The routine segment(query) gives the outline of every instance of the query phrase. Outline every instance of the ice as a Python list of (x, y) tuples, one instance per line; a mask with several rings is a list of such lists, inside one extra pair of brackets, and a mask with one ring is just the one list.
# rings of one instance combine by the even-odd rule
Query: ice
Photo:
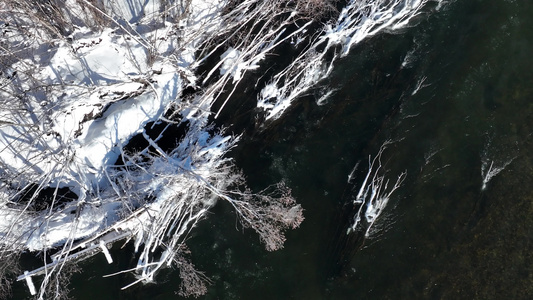
[[(284, 186), (276, 185), (277, 193), (253, 194), (242, 185), (245, 179), (235, 168), (227, 153), (239, 141), (239, 134), (230, 135), (208, 123), (218, 116), (249, 71), (264, 69), (263, 62), (282, 44), (300, 44), (296, 48), (302, 51), (286, 68), (268, 79), (257, 100), (257, 106), (265, 110), (266, 121), (278, 118), (300, 97), (330, 75), (337, 59), (363, 40), (380, 32), (407, 26), (429, 0), (381, 1), (349, 1), (337, 20), (310, 35), (314, 20), (302, 18), (298, 11), (284, 11), (284, 2), (249, 0), (236, 2), (223, 0), (162, 1), (103, 1), (98, 8), (94, 1), (66, 1), (64, 9), (77, 16), (93, 9), (102, 20), (76, 20), (68, 37), (57, 37), (57, 29), (31, 25), (19, 36), (9, 33), (4, 38), (18, 58), (6, 68), (13, 78), (2, 83), (0, 117), (0, 165), (3, 178), (10, 178), (0, 184), (0, 255), (16, 251), (42, 252), (44, 266), (19, 276), (19, 280), (26, 280), (31, 292), (43, 299), (47, 285), (67, 261), (103, 252), (108, 262), (113, 262), (106, 245), (121, 239), (132, 239), (139, 258), (135, 271), (138, 279), (125, 287), (141, 282), (152, 281), (158, 270), (177, 261), (189, 233), (217, 199), (230, 202), (245, 227), (254, 227), (269, 250), (281, 249), (284, 240), (283, 229), (296, 227), (303, 220), (302, 211)], [(391, 194), (401, 182), (401, 176), (390, 190), (376, 163), (370, 165), (369, 172), (354, 203), (365, 207), (354, 219), (356, 223), (365, 222), (371, 227), (382, 212)], [(161, 136), (152, 136), (146, 128), (148, 124), (187, 127), (180, 136), (164, 137), (176, 140), (176, 147), (162, 149)], [(142, 138), (150, 146), (143, 149), (126, 149), (125, 145), (134, 137)], [(31, 276), (45, 275), (40, 288), (32, 287)], [(38, 25), (20, 10), (17, 22)], [(216, 60), (204, 74), (196, 74), (198, 67), (211, 60)], [(321, 106), (333, 91), (324, 91), (317, 101)], [(339, 45), (343, 47), (340, 53), (325, 56)], [(63, 199), (62, 189), (68, 190), (72, 195)], [(218, 111), (212, 111), (214, 102), (219, 100)], [(30, 34), (33, 38), (24, 40), (24, 34)], [(187, 98), (181, 93), (187, 88)]]
[(511, 159), (502, 163), (499, 167), (494, 165), (494, 161), (491, 160), (489, 165), (488, 160), (486, 160), (482, 161), (481, 171), (482, 181), (482, 185), (481, 189), (482, 191), (486, 190), (487, 186), (491, 179), (497, 175), (507, 167), (514, 159), (514, 158)]
[(108, 263), (109, 264), (113, 263), (113, 260), (109, 251), (104, 241), (102, 240), (100, 240), (99, 245), (103, 252), (105, 256)]
[[(360, 185), (356, 195), (352, 202), (358, 208), (354, 215), (352, 225), (347, 229), (347, 234), (358, 231), (364, 232), (365, 238), (369, 238), (373, 234), (374, 226), (383, 213), (393, 194), (402, 184), (406, 176), (405, 172), (398, 175), (392, 187), (389, 186), (389, 180), (384, 176), (382, 168), (381, 157), (387, 146), (391, 142), (387, 141), (382, 146), (376, 155), (373, 159), (369, 156), (368, 165), (368, 171)], [(349, 176), (348, 184), (353, 178), (353, 173), (358, 168), (358, 162)], [(365, 222), (362, 222), (364, 217)]]
[(31, 276), (27, 276), (28, 272), (29, 271), (25, 271), (26, 278), (26, 282), (27, 284), (31, 295), (36, 295), (36, 293), (37, 293), (33, 282)]
[[(37, 66), (30, 60), (20, 60), (12, 68), (33, 68), (33, 78), (50, 85), (60, 85), (60, 89), (48, 91), (55, 97), (43, 99), (36, 93), (26, 112), (0, 128), (0, 160), (4, 170), (23, 170), (31, 176), (20, 182), (21, 186), (28, 185), (32, 178), (43, 183), (42, 189), (48, 187), (68, 187), (78, 195), (77, 204), (33, 218), (23, 210), (0, 208), (0, 228), (9, 236), (24, 236), (17, 242), (22, 242), (29, 251), (36, 251), (63, 244), (67, 239), (81, 239), (96, 234), (117, 219), (117, 211), (121, 206), (116, 196), (97, 189), (112, 187), (109, 180), (109, 168), (122, 153), (121, 148), (133, 135), (142, 133), (147, 123), (160, 120), (170, 104), (177, 102), (185, 81), (194, 84), (195, 79), (191, 70), (182, 70), (196, 60), (193, 53), (202, 41), (203, 35), (187, 42), (181, 61), (189, 64), (175, 64), (170, 61), (160, 60), (149, 65), (149, 52), (145, 43), (139, 43), (126, 34), (108, 28), (96, 33), (85, 27), (81, 27), (70, 35), (72, 42), (58, 41), (47, 65)], [(194, 1), (188, 19), (186, 32), (202, 30), (202, 25), (211, 24), (205, 28), (217, 30), (217, 16), (223, 4), (218, 1)], [(132, 20), (158, 12), (158, 1), (134, 2), (130, 5), (121, 2), (105, 2), (113, 8), (114, 12)], [(223, 154), (224, 145), (229, 139), (221, 139), (213, 149), (203, 149), (205, 157), (211, 150), (217, 156)], [(146, 41), (158, 33), (147, 30), (144, 36), (134, 37)], [(169, 43), (157, 43), (161, 48), (160, 52), (168, 51)], [(201, 138), (204, 146), (210, 146), (209, 135)], [(95, 197), (95, 193), (111, 196), (108, 200)], [(122, 228), (130, 230), (136, 226), (124, 224)], [(17, 196), (5, 194), (3, 199), (10, 199)], [(22, 81), (22, 86), (30, 89), (30, 85)], [(28, 125), (20, 122), (30, 120)], [(201, 119), (207, 115), (196, 115)], [(172, 28), (172, 23), (164, 23)], [(15, 241), (7, 239), (6, 243)]]
[[(428, 2), (436, 2), (440, 3), (444, 0), (381, 0), (377, 1), (371, 0), (352, 0), (343, 8), (335, 23), (325, 25), (323, 32), (312, 41), (308, 49), (294, 60), (293, 63), (273, 77), (273, 80), (264, 87), (265, 91), (258, 97), (257, 106), (264, 109), (266, 113), (266, 119), (277, 119), (299, 97), (306, 94), (322, 80), (329, 76), (331, 69), (338, 58), (348, 55), (351, 49), (363, 41), (384, 31), (397, 30), (408, 26), (415, 17), (423, 13), (424, 8)], [(326, 61), (324, 54), (339, 45), (343, 48), (338, 55)], [(271, 97), (272, 90), (277, 90), (276, 97)], [(321, 103), (323, 98), (317, 102)]]
[(223, 62), (221, 67), (220, 68), (220, 74), (223, 75), (227, 72), (230, 71), (230, 72), (234, 72), (235, 67), (234, 66), (239, 56), (239, 51), (231, 47), (229, 49), (220, 56), (221, 61)]

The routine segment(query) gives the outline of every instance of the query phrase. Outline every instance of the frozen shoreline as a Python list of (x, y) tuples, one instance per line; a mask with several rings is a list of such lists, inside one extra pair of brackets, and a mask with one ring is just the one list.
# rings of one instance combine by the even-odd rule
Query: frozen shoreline
[[(306, 46), (290, 65), (274, 76), (258, 95), (257, 106), (263, 108), (266, 122), (277, 118), (297, 99), (330, 74), (336, 61), (359, 42), (380, 32), (407, 26), (410, 20), (420, 14), (429, 0), (383, 1), (349, 1), (333, 25), (324, 26), (319, 36), (306, 32), (312, 20), (303, 21), (296, 7), (286, 7), (283, 1), (271, 2), (248, 0), (235, 4), (234, 10), (223, 12), (229, 1), (192, 1), (186, 10), (176, 6), (164, 9), (154, 0), (134, 7), (108, 2), (108, 7), (113, 13), (109, 27), (97, 33), (86, 27), (79, 27), (65, 39), (57, 38), (48, 46), (38, 39), (26, 46), (39, 48), (40, 54), (21, 59), (8, 67), (14, 79), (8, 85), (10, 92), (2, 91), (8, 110), (0, 112), (5, 121), (0, 128), (0, 163), (4, 178), (17, 178), (2, 183), (0, 190), (0, 243), (5, 254), (14, 251), (58, 251), (52, 263), (17, 278), (24, 281), (46, 270), (44, 280), (36, 292), (42, 297), (60, 263), (77, 259), (77, 253), (103, 253), (111, 261), (105, 245), (118, 239), (133, 238), (141, 258), (134, 269), (140, 281), (151, 281), (160, 268), (176, 263), (188, 233), (218, 198), (230, 202), (246, 227), (255, 228), (269, 251), (283, 247), (283, 230), (297, 227), (303, 219), (301, 208), (280, 184), (278, 192), (253, 194), (241, 191), (244, 180), (225, 153), (239, 140), (236, 136), (229, 136), (207, 124), (209, 116), (219, 114), (248, 70), (260, 70), (263, 59), (281, 44), (296, 40)], [(155, 137), (147, 133), (146, 125), (186, 126), (186, 131), (173, 149), (164, 149), (159, 145), (165, 130)], [(197, 67), (218, 50), (224, 50), (218, 61), (200, 83), (195, 72)], [(134, 136), (143, 136), (148, 146), (133, 153), (125, 147)], [(219, 111), (210, 112), (212, 105), (228, 87), (232, 88)], [(45, 209), (37, 210), (33, 208), (45, 192), (52, 193)], [(173, 11), (175, 24), (165, 19), (152, 27), (156, 16)], [(329, 61), (325, 59), (326, 53), (339, 45), (343, 50)], [(64, 198), (59, 191), (66, 187), (76, 195), (75, 199)], [(181, 97), (187, 87), (200, 90), (190, 97)], [(19, 46), (24, 42), (14, 34), (8, 41)], [(157, 248), (162, 248), (164, 255), (155, 259), (152, 253)], [(14, 95), (22, 90), (26, 98), (22, 101)], [(69, 8), (79, 9), (74, 1), (68, 1)], [(287, 32), (287, 27), (300, 24), (293, 32)], [(124, 164), (115, 167), (116, 160), (121, 159)], [(34, 36), (42, 34), (41, 29), (35, 29)], [(222, 37), (234, 44), (217, 41)], [(209, 53), (202, 53), (199, 48), (204, 46)], [(89, 3), (89, 8), (103, 11)], [(270, 203), (265, 208), (257, 203)], [(20, 21), (31, 22), (23, 16)], [(270, 226), (278, 230), (264, 230)]]

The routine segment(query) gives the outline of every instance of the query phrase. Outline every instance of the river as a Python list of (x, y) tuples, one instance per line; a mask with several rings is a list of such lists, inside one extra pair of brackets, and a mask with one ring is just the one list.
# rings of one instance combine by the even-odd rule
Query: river
[[(261, 129), (254, 125), (252, 108), (238, 105), (220, 118), (219, 123), (246, 129), (241, 141), (230, 154), (246, 176), (250, 187), (259, 190), (273, 182), (284, 181), (305, 210), (305, 219), (300, 228), (288, 232), (284, 249), (274, 252), (265, 251), (256, 234), (241, 228), (228, 205), (221, 203), (215, 207), (211, 216), (199, 224), (188, 242), (192, 262), (212, 280), (208, 293), (199, 299), (526, 299), (533, 294), (533, 196), (529, 187), (533, 174), (533, 154), (531, 150), (533, 127), (533, 18), (533, 2), (522, 0), (456, 0), (437, 13), (419, 18), (412, 27), (393, 33), (382, 33), (356, 46), (348, 56), (339, 60), (331, 76), (309, 95), (302, 97), (278, 120)], [(164, 270), (157, 278), (158, 284), (140, 285), (119, 291), (133, 279), (128, 275), (102, 279), (102, 275), (127, 268), (135, 258), (117, 244), (112, 250), (117, 264), (107, 265), (102, 254), (81, 263), (84, 272), (73, 275), (71, 296), (75, 299), (177, 299), (179, 278), (175, 270)], [(399, 174), (406, 171), (406, 178), (391, 198), (373, 234), (363, 241), (347, 239), (345, 229), (351, 223), (352, 202), (368, 168), (368, 156), (374, 157), (386, 141), (390, 141), (382, 155), (383, 175), (393, 183)], [(26, 298), (27, 288), (20, 282), (14, 289), (14, 298)], [(319, 105), (316, 101), (325, 89), (335, 92)], [(348, 183), (348, 176), (358, 163), (353, 180)], [(247, 97), (251, 92), (242, 91), (233, 97)]]

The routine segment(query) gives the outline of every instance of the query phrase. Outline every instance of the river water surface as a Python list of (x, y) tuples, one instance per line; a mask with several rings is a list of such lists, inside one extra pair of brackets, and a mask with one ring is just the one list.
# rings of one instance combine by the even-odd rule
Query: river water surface
[[(312, 94), (301, 98), (283, 117), (266, 128), (255, 128), (249, 107), (236, 105), (230, 114), (221, 116), (220, 123), (246, 128), (246, 133), (231, 154), (246, 175), (250, 186), (258, 191), (273, 182), (284, 180), (305, 210), (305, 220), (300, 228), (287, 233), (285, 248), (276, 252), (266, 252), (254, 233), (239, 227), (229, 207), (219, 203), (194, 232), (188, 243), (192, 251), (192, 260), (212, 281), (208, 294), (200, 299), (529, 299), (533, 294), (533, 194), (530, 187), (533, 177), (533, 17), (533, 2), (524, 0), (457, 0), (440, 11), (419, 19), (413, 27), (394, 33), (382, 33), (355, 47), (348, 56), (339, 61), (331, 77)], [(132, 281), (130, 275), (102, 279), (102, 275), (128, 268), (135, 259), (114, 245), (115, 265), (107, 265), (102, 254), (82, 263), (84, 271), (73, 276), (71, 296), (75, 299), (176, 299), (179, 282), (177, 271), (162, 271), (156, 285), (135, 286), (125, 291), (119, 289)], [(349, 224), (350, 204), (366, 172), (368, 156), (375, 156), (385, 141), (391, 141), (382, 156), (384, 174), (393, 182), (402, 171), (407, 173), (405, 181), (393, 195), (371, 238), (364, 241), (347, 239), (345, 230)], [(321, 106), (316, 103), (322, 88), (336, 90)], [(14, 291), (15, 298), (24, 298), (28, 291), (21, 282)], [(358, 162), (354, 179), (348, 183), (348, 176)], [(248, 97), (246, 90), (236, 97)]]

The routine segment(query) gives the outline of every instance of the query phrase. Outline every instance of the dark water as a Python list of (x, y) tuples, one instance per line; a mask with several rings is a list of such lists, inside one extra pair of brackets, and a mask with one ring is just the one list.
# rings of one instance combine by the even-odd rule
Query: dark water
[[(331, 78), (323, 85), (338, 89), (325, 105), (317, 106), (313, 95), (305, 96), (281, 119), (262, 131), (252, 126), (253, 112), (246, 104), (234, 108), (240, 126), (248, 131), (232, 154), (253, 188), (260, 189), (284, 179), (305, 211), (306, 220), (299, 229), (288, 232), (285, 249), (275, 252), (266, 252), (253, 232), (241, 230), (230, 208), (220, 203), (212, 210), (213, 214), (198, 227), (189, 242), (193, 262), (210, 277), (213, 283), (204, 299), (530, 299), (533, 295), (533, 195), (529, 188), (533, 175), (532, 135), (533, 131), (533, 1), (457, 0), (441, 12), (420, 19), (417, 25), (398, 33), (379, 35), (358, 46), (340, 62)], [(331, 245), (346, 238), (337, 232), (338, 225), (348, 222), (341, 217), (344, 205), (350, 202), (354, 189), (363, 179), (360, 173), (352, 184), (347, 183), (347, 176), (358, 161), (363, 173), (368, 155), (375, 155), (386, 140), (394, 141), (383, 154), (384, 167), (391, 180), (405, 170), (408, 178), (393, 196), (380, 225), (383, 230), (366, 242), (346, 246), (343, 251), (351, 258), (333, 273), (332, 260), (343, 253), (332, 253)], [(165, 271), (158, 276), (158, 285), (137, 286), (124, 291), (119, 289), (133, 280), (129, 275), (102, 279), (102, 275), (131, 267), (135, 261), (116, 245), (114, 251), (116, 265), (107, 265), (102, 254), (80, 265), (85, 270), (72, 278), (72, 297), (76, 299), (176, 299), (179, 281), (177, 272)], [(482, 162), (487, 161), (498, 167), (511, 160), (510, 164), (482, 189)], [(15, 298), (24, 298), (28, 289), (20, 283), (13, 294)], [(428, 85), (413, 95), (417, 83), (424, 78)], [(409, 52), (414, 60), (406, 67), (401, 66)]]

